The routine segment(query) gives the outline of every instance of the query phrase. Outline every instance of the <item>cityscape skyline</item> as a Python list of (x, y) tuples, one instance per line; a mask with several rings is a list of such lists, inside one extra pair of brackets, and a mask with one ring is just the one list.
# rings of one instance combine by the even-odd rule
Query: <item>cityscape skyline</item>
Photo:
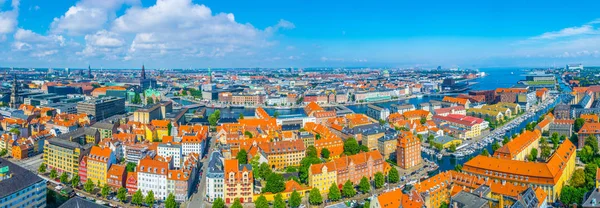
[[(60, 67), (84, 68), (88, 65), (106, 68), (129, 68), (152, 63), (153, 68), (196, 68), (301, 67), (348, 67), (353, 66), (376, 67), (434, 67), (439, 66), (477, 68), (481, 67), (530, 66), (542, 67), (572, 63), (582, 63), (586, 65), (599, 65), (599, 21), (593, 11), (600, 3), (585, 1), (575, 5), (558, 1), (504, 2), (500, 4), (470, 1), (449, 3), (440, 1), (427, 3), (383, 2), (375, 5), (356, 1), (345, 1), (343, 6), (333, 2), (270, 1), (256, 2), (235, 2), (176, 0), (112, 0), (108, 1), (74, 0), (55, 2), (37, 2), (25, 0), (1, 0), (0, 5), (0, 50), (0, 61), (4, 67)], [(415, 8), (428, 8), (427, 12)], [(578, 15), (556, 15), (575, 13)]]

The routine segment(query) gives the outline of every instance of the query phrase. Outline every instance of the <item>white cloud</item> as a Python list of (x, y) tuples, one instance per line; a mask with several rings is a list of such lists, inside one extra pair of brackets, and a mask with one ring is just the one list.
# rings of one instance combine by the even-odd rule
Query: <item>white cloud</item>
[(213, 14), (211, 10), (204, 5), (195, 4), (190, 0), (158, 0), (155, 5), (147, 8), (137, 7), (132, 7), (114, 21), (111, 30), (124, 35), (135, 35), (129, 49), (128, 58), (155, 56), (166, 56), (170, 55), (202, 57), (223, 57), (229, 54), (243, 55), (255, 53), (252, 51), (275, 44), (268, 40), (273, 33), (281, 29), (289, 29), (294, 28), (293, 23), (282, 19), (275, 25), (262, 30), (256, 28), (250, 24), (237, 23), (233, 14), (229, 13), (223, 13)]
[(59, 35), (52, 35), (46, 36), (38, 34), (30, 30), (18, 29), (15, 33), (13, 37), (14, 41), (12, 45), (12, 50), (16, 52), (20, 52), (32, 57), (40, 58), (57, 54), (61, 49), (64, 53), (66, 47), (74, 45), (68, 42), (63, 36)]
[[(13, 32), (17, 26), (18, 22), (17, 20), (18, 14), (19, 0), (13, 0), (11, 3), (12, 10), (6, 11), (0, 11), (0, 41), (2, 41), (6, 40), (6, 35)], [(1, 3), (0, 1), (0, 8), (4, 2), (3, 0)]]
[(96, 0), (84, 0), (79, 2), (75, 5), (70, 7), (66, 13), (60, 17), (55, 18), (51, 24), (51, 31), (54, 33), (66, 33), (70, 35), (81, 35), (99, 30), (105, 27), (109, 20), (116, 18), (115, 11), (125, 4), (130, 5), (135, 5), (139, 4), (139, 0), (104, 0), (100, 1)]
[(568, 37), (590, 34), (596, 34), (599, 32), (590, 25), (584, 25), (580, 27), (573, 27), (565, 28), (561, 30), (557, 31), (543, 33), (542, 35), (537, 36), (530, 38), (534, 40), (548, 39), (552, 39)]
[(86, 35), (85, 38), (86, 46), (83, 51), (76, 53), (84, 56), (93, 56), (102, 57), (106, 59), (117, 59), (124, 54), (125, 50), (125, 40), (116, 33), (107, 31), (105, 30), (101, 30), (94, 34)]

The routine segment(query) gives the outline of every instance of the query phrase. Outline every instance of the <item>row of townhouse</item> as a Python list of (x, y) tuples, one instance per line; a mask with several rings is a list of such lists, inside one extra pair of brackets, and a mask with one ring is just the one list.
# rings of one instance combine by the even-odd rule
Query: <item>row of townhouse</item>
[(311, 165), (309, 169), (309, 186), (316, 188), (322, 193), (327, 193), (332, 183), (343, 184), (347, 181), (351, 181), (353, 184), (357, 185), (364, 176), (371, 181), (376, 173), (380, 172), (385, 174), (386, 170), (390, 168), (378, 150), (367, 152), (362, 152), (355, 155), (341, 157), (325, 163)]

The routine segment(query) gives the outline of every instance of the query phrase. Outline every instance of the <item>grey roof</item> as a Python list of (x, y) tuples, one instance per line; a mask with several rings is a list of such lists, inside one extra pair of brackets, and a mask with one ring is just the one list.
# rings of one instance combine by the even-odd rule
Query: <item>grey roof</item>
[(482, 185), (478, 187), (473, 191), (473, 194), (477, 195), (486, 196), (489, 192), (490, 194), (491, 190), (489, 186), (485, 185)]
[(588, 207), (600, 207), (600, 189), (597, 188), (590, 192), (588, 197), (585, 201), (582, 206), (587, 208)]
[(98, 122), (94, 123), (91, 127), (93, 128), (100, 129), (111, 130), (113, 129), (115, 125), (111, 123), (105, 122)]
[(223, 167), (222, 154), (218, 151), (213, 151), (210, 156), (209, 165), (208, 163), (207, 177), (215, 177), (219, 175), (224, 173)]
[(43, 181), (43, 179), (35, 174), (7, 160), (0, 157), (0, 168), (3, 167), (8, 166), (10, 175), (11, 173), (12, 175), (10, 178), (0, 181), (0, 194), (0, 198), (2, 198), (23, 189), (28, 187), (36, 183)]
[(58, 146), (69, 149), (82, 148), (82, 147), (79, 143), (73, 142), (70, 141), (65, 139), (55, 138), (56, 139), (51, 139), (47, 140), (50, 144)]
[(536, 195), (534, 190), (530, 187), (526, 189), (526, 190), (519, 194), (520, 195), (519, 200), (518, 200), (510, 207), (513, 208), (521, 208), (538, 207), (539, 201)]
[(108, 207), (103, 205), (97, 204), (88, 200), (84, 199), (80, 197), (76, 196), (68, 200), (60, 206), (58, 207), (61, 208), (108, 208)]
[(457, 194), (451, 198), (451, 203), (449, 204), (457, 204), (456, 208), (484, 208), (489, 207), (488, 201), (487, 200), (469, 192), (462, 191)]

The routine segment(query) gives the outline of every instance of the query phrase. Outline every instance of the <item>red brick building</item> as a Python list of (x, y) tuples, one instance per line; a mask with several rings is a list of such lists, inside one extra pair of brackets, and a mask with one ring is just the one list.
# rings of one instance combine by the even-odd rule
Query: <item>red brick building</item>
[(125, 165), (113, 164), (110, 168), (107, 173), (107, 183), (112, 189), (117, 190), (122, 187), (125, 187), (126, 184), (127, 174)]
[(420, 139), (409, 132), (403, 132), (400, 136), (397, 147), (396, 154), (397, 165), (405, 170), (418, 165), (422, 162), (421, 153)]
[(80, 182), (83, 184), (87, 182), (87, 156), (84, 156), (80, 162), (79, 163), (78, 175), (79, 175)]

